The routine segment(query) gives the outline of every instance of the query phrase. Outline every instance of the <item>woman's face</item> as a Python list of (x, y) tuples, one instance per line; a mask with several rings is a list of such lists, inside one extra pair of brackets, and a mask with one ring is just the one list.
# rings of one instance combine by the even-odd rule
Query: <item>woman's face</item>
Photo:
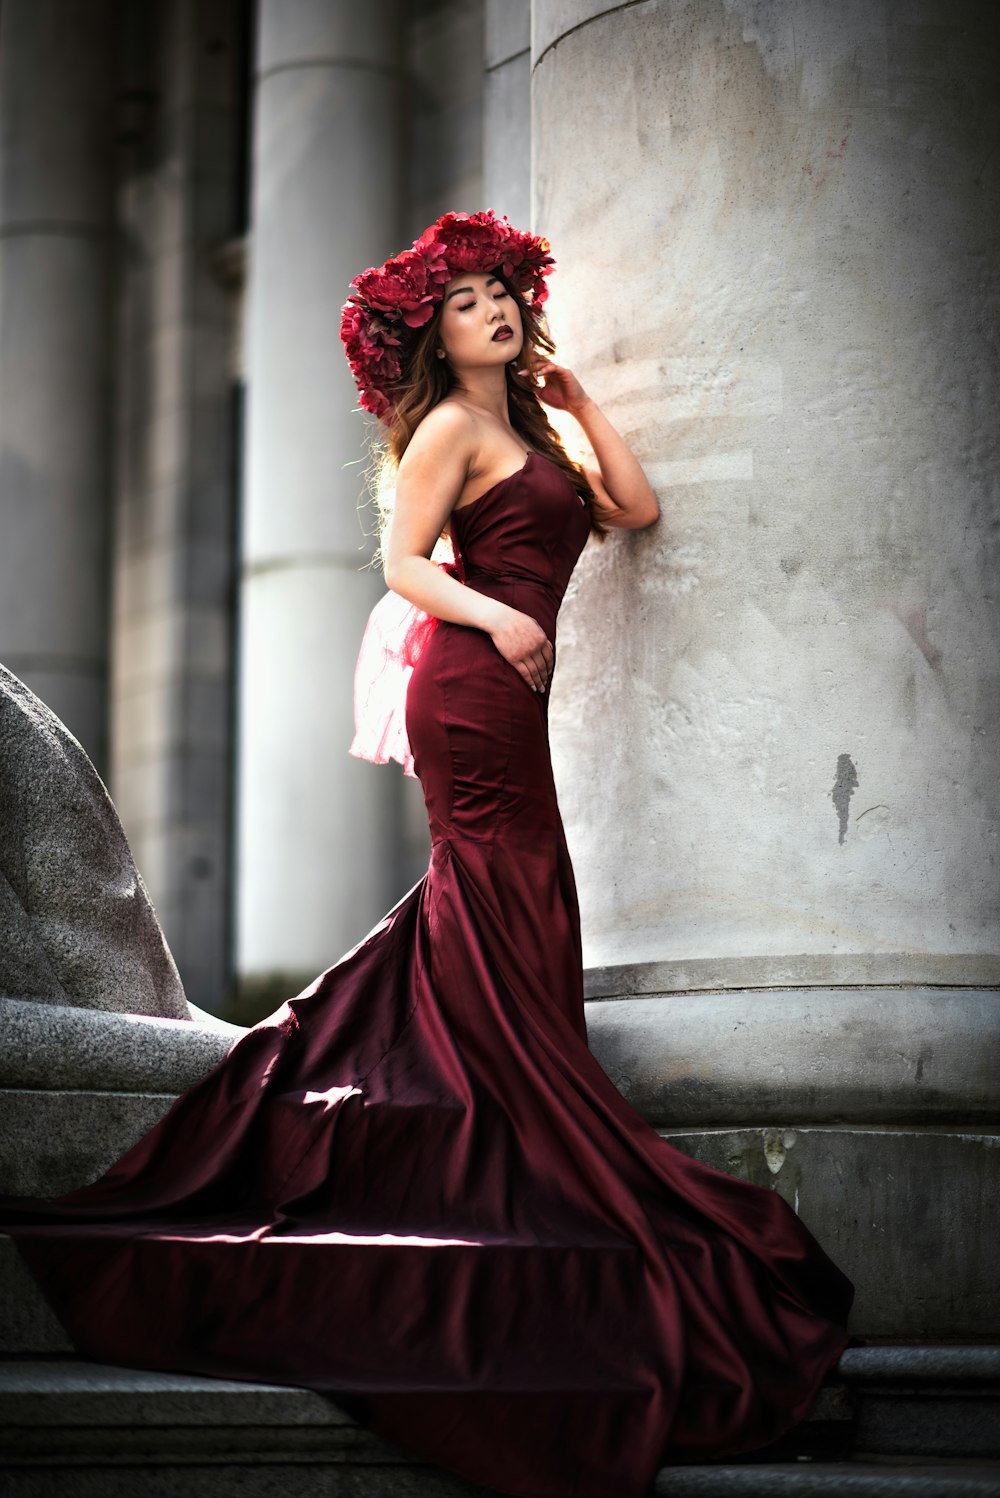
[(488, 272), (463, 272), (446, 284), (437, 340), (454, 370), (504, 365), (520, 355), (524, 339), (521, 317), (515, 300), (498, 277)]

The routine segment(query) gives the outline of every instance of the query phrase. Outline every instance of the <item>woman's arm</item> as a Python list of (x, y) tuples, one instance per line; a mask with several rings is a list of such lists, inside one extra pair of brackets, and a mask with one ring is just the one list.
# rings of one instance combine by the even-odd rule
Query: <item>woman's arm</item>
[(546, 378), (546, 385), (537, 392), (543, 402), (568, 411), (575, 417), (586, 435), (599, 465), (598, 471), (584, 465), (584, 471), (595, 495), (597, 516), (608, 526), (622, 528), (644, 528), (659, 519), (659, 503), (638, 461), (622, 437), (569, 369), (543, 360), (534, 371)]
[(384, 572), (387, 587), (434, 617), (485, 631), (497, 649), (535, 691), (545, 691), (555, 658), (553, 648), (537, 620), (462, 584), (429, 559), (460, 494), (478, 448), (473, 419), (457, 405), (442, 405), (429, 412), (414, 434), (400, 462), (397, 474), (394, 510), (386, 538)]

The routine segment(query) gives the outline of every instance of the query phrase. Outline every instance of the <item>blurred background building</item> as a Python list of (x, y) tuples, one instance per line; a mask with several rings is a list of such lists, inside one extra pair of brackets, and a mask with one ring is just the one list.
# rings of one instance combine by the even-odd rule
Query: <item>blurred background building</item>
[(339, 310), (354, 274), (402, 247), (446, 208), (483, 206), (485, 115), (514, 121), (491, 171), (491, 205), (528, 222), (527, 6), (507, 6), (487, 60), (483, 0), (354, 3), (313, 0), (12, 0), (0, 16), (0, 656), (78, 735), (110, 787), (192, 1001), (242, 1019), (264, 1013), (356, 942), (426, 868), (428, 846), (419, 789), (394, 767), (380, 770), (347, 757), (352, 728), (351, 671), (368, 610), (383, 590), (379, 574), (366, 569), (372, 550), (363, 417), (339, 342)]
[(981, 1337), (997, 1330), (995, 1145), (1000, 964), (998, 556), (998, 11), (964, 0), (255, 0), (4, 0), (0, 12), (0, 656), (77, 734), (107, 779), (192, 1001), (244, 1023), (266, 1013), (354, 945), (427, 867), (420, 787), (350, 756), (353, 661), (382, 579), (372, 570), (363, 419), (338, 338), (339, 312), (353, 274), (404, 246), (443, 210), (491, 207), (549, 236), (559, 265), (547, 309), (560, 351), (640, 457), (662, 502), (659, 525), (587, 548), (562, 611), (551, 715), (557, 783), (581, 892), (592, 1045), (619, 1088), (682, 1149), (784, 1191), (859, 1285), (858, 1329), (872, 1335)]

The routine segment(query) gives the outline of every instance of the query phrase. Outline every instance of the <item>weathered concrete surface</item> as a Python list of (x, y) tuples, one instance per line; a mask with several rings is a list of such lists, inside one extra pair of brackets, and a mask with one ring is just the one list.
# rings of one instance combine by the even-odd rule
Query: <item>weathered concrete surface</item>
[(707, 1130), (660, 1130), (670, 1144), (708, 1165), (780, 1192), (857, 1287), (849, 1328), (858, 1335), (915, 1338), (1000, 1338), (1000, 1292), (996, 1272), (996, 1244), (1000, 1239), (1000, 1134), (972, 1131), (801, 1127), (793, 1119), (784, 1127)]
[(647, 1120), (659, 1126), (707, 1127), (795, 1121), (814, 1124), (949, 1124), (993, 1127), (1000, 1117), (1000, 994), (976, 990), (806, 989), (736, 993), (678, 994), (587, 1003), (588, 1044), (620, 1091)]
[(14, 674), (0, 667), (0, 994), (41, 1002), (187, 1019), (189, 1014), (180, 980), (110, 797), (81, 745), (57, 718)]
[(25, 1089), (0, 1090), (0, 1136), (4, 1140), (0, 1161), (0, 1194), (33, 1198), (54, 1197), (96, 1180), (164, 1115), (175, 1100), (176, 1093)]
[(592, 0), (538, 0), (533, 7), (534, 223), (550, 237), (559, 263), (548, 308), (560, 353), (639, 454), (662, 503), (660, 524), (589, 549), (562, 613), (551, 719), (560, 798), (579, 881), (587, 964), (769, 958), (795, 983), (794, 958), (827, 954), (879, 964), (874, 982), (896, 982), (914, 955), (965, 961), (1000, 953), (996, 860), (1000, 771), (996, 488), (1000, 367), (984, 317), (996, 294), (1000, 217), (996, 12), (948, 6), (736, 0), (618, 5)]

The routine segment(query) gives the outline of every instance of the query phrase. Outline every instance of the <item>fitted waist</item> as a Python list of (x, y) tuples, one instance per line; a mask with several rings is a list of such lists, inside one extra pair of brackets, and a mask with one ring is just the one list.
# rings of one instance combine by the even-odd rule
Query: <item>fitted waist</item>
[(534, 577), (508, 572), (501, 574), (479, 569), (468, 569), (465, 574), (465, 585), (489, 597), (494, 598), (535, 618), (545, 629), (550, 638), (554, 638), (555, 623), (562, 596), (550, 583)]
[(467, 568), (464, 574), (464, 582), (480, 591), (485, 591), (487, 587), (498, 586), (527, 586), (537, 589), (558, 600), (559, 593), (551, 582), (530, 574), (508, 571), (500, 572), (476, 568)]

